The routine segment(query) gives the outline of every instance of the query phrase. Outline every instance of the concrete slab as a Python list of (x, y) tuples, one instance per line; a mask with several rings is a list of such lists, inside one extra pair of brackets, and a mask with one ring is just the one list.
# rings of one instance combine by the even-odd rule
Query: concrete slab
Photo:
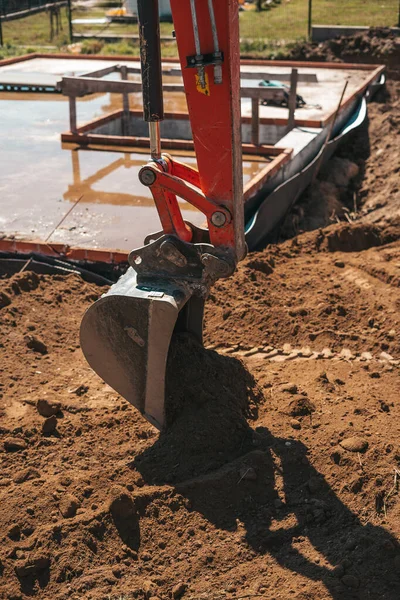
[[(306, 102), (306, 106), (295, 111), (295, 118), (305, 120), (325, 120), (336, 108), (346, 81), (348, 82), (345, 100), (351, 97), (371, 73), (362, 67), (359, 69), (338, 67), (332, 68), (309, 66), (299, 66), (294, 61), (293, 66), (297, 68), (300, 76), (298, 92)], [(23, 74), (32, 81), (35, 76), (46, 76), (55, 85), (64, 76), (77, 76), (110, 66), (110, 61), (101, 59), (45, 57), (47, 58), (33, 58), (28, 60), (7, 65), (0, 65), (0, 83), (11, 74)], [(264, 65), (258, 63), (253, 65), (244, 64), (240, 66), (242, 73), (265, 73), (265, 78), (273, 78), (275, 72), (279, 81), (285, 76), (290, 77), (292, 66), (279, 63), (274, 65), (267, 61)], [(288, 108), (269, 106), (260, 106), (260, 118), (286, 119), (288, 114)], [(176, 94), (172, 93), (166, 95), (166, 109), (173, 111), (187, 111), (184, 94)], [(251, 117), (251, 99), (242, 99), (242, 116)], [(121, 60), (116, 56), (115, 64), (128, 65), (135, 68), (140, 69), (140, 62), (136, 60)], [(260, 80), (242, 78), (242, 85), (248, 87), (257, 87)], [(130, 94), (133, 102), (131, 108), (137, 108), (141, 106), (141, 94)], [(176, 62), (163, 61), (164, 70), (170, 69), (176, 71), (179, 66)], [(182, 81), (179, 76), (172, 77), (164, 75), (164, 81), (170, 83)], [(128, 77), (134, 81), (140, 81), (140, 74)]]

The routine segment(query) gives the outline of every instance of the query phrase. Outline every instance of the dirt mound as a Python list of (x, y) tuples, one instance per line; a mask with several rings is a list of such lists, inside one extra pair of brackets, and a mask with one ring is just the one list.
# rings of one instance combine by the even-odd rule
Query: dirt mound
[[(343, 225), (318, 232), (313, 232), (299, 239), (251, 256), (243, 262), (232, 279), (218, 282), (208, 304), (206, 322), (207, 341), (217, 346), (239, 346), (249, 349), (269, 346), (282, 349), (286, 343), (300, 349), (311, 346), (320, 352), (325, 348), (338, 352), (347, 349), (358, 352), (392, 352), (398, 359), (400, 348), (397, 335), (393, 336), (393, 331), (398, 331), (397, 286), (398, 269), (397, 264), (400, 253), (400, 246), (397, 241), (389, 251), (385, 246), (379, 228), (362, 225)], [(263, 260), (274, 264), (273, 272), (267, 273), (252, 268), (254, 262)], [(379, 322), (379, 329), (374, 327)]]
[(186, 334), (174, 337), (170, 350), (167, 370), (166, 393), (167, 419), (169, 426), (167, 433), (162, 434), (156, 444), (135, 460), (135, 466), (150, 483), (173, 483), (214, 470), (252, 447), (252, 432), (247, 420), (256, 420), (257, 406), (262, 400), (262, 395), (253, 377), (239, 360), (206, 350)]
[[(323, 227), (344, 220), (347, 224), (360, 223), (376, 224), (380, 231), (378, 237), (383, 237), (386, 244), (391, 236), (389, 230), (399, 230), (400, 218), (400, 192), (398, 168), (398, 139), (400, 128), (400, 86), (398, 82), (389, 81), (386, 86), (368, 106), (369, 118), (369, 128), (365, 127), (338, 149), (337, 155), (325, 164), (317, 179), (305, 192), (287, 216), (280, 230), (280, 239), (284, 240), (304, 232)], [(365, 240), (360, 248), (369, 246), (373, 240)]]
[(400, 45), (398, 36), (391, 32), (389, 28), (370, 28), (368, 31), (357, 33), (351, 36), (340, 36), (334, 39), (320, 43), (302, 42), (298, 42), (290, 52), (290, 58), (296, 60), (303, 60), (329, 62), (364, 62), (375, 63), (384, 62), (389, 68), (395, 72), (398, 70), (400, 55)]

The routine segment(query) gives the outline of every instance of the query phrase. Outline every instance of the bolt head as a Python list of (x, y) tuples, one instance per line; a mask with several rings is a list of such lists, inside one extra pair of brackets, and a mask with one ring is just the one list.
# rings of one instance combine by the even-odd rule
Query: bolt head
[(156, 180), (156, 174), (152, 169), (145, 167), (144, 166), (139, 173), (139, 179), (142, 184), (146, 186), (150, 186), (154, 184)]
[(220, 211), (215, 211), (211, 216), (211, 220), (212, 224), (216, 227), (221, 227), (225, 224), (227, 219), (225, 214), (224, 213)]

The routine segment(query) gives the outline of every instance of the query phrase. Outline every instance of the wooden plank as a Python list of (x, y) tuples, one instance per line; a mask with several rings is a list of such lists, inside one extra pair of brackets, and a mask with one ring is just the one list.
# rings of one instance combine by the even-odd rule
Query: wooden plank
[(285, 88), (283, 87), (242, 87), (240, 92), (241, 98), (248, 98), (265, 99), (278, 101), (282, 100)]
[[(284, 82), (290, 82), (291, 77), (291, 73), (277, 73), (271, 72), (271, 73), (259, 71), (260, 72), (247, 72), (241, 71), (240, 75), (241, 79), (256, 80), (274, 80)], [(298, 73), (298, 81), (300, 82), (317, 83), (318, 81), (317, 75), (314, 73)]]
[[(129, 100), (129, 96), (126, 92), (123, 95), (123, 131), (124, 135), (130, 135), (130, 123)], [(127, 67), (125, 66), (120, 66), (121, 80), (127, 80), (128, 76)]]
[(101, 78), (109, 74), (114, 72), (118, 72), (120, 70), (120, 66), (118, 65), (111, 65), (111, 66), (81, 75), (80, 78)]
[[(349, 63), (293, 61), (289, 61), (254, 59), (241, 59), (241, 65), (256, 66), (270, 66), (275, 67), (277, 66), (302, 68), (308, 68), (346, 70), (374, 71), (376, 68), (385, 69), (385, 65), (366, 64), (358, 63)], [(0, 62), (0, 66), (14, 62), (26, 61), (30, 58), (68, 59), (73, 60), (92, 60), (111, 61), (140, 62), (140, 56), (119, 55), (101, 56), (89, 54), (82, 54), (78, 55), (63, 53), (58, 54), (42, 53), (31, 53), (31, 54), (11, 59), (5, 59)], [(169, 58), (164, 61), (165, 63), (180, 64), (179, 58)]]
[(287, 133), (292, 130), (295, 125), (295, 121), (296, 99), (297, 93), (298, 69), (292, 69), (291, 76), (290, 88), (288, 106), (289, 111), (288, 116), (288, 124), (286, 132)]
[(259, 99), (255, 98), (252, 98), (252, 110), (251, 133), (251, 140), (253, 145), (258, 146), (259, 144)]
[(40, 240), (21, 240), (2, 238), (0, 241), (0, 250), (2, 251), (19, 253), (24, 254), (29, 254), (33, 252), (45, 255), (58, 257), (63, 256), (75, 260), (81, 260), (93, 262), (120, 263), (127, 261), (128, 255), (126, 252), (107, 249), (89, 249), (78, 247), (72, 247), (66, 244), (54, 243), (46, 243)]
[(76, 104), (76, 97), (74, 96), (69, 96), (69, 108), (70, 128), (71, 132), (76, 133), (77, 129), (77, 125)]
[[(139, 93), (143, 90), (141, 82), (126, 81), (118, 80), (103, 80), (92, 77), (88, 78), (78, 77), (63, 77), (61, 81), (61, 87), (63, 95), (72, 95), (81, 96), (94, 93)], [(182, 84), (165, 84), (163, 87), (164, 92), (184, 92), (184, 88)]]
[[(62, 77), (61, 84), (61, 90), (64, 95), (71, 95), (80, 96), (95, 93), (139, 93), (143, 90), (141, 82), (96, 79), (96, 77)], [(283, 96), (284, 88), (276, 87), (242, 87), (240, 93), (242, 98), (273, 99), (279, 101)], [(163, 90), (165, 93), (176, 92), (181, 93), (185, 92), (183, 84), (163, 84)]]
[(293, 153), (293, 148), (286, 148), (277, 156), (263, 169), (244, 186), (244, 200), (245, 202), (252, 198), (279, 169), (290, 160)]

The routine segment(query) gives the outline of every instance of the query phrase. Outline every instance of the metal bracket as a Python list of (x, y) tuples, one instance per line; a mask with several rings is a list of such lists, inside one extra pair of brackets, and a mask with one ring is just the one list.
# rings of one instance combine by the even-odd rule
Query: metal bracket
[(187, 64), (186, 68), (198, 68), (215, 65), (220, 65), (224, 62), (224, 57), (223, 52), (216, 52), (212, 53), (204, 54), (188, 56), (187, 59)]
[(128, 259), (129, 263), (137, 273), (138, 284), (146, 285), (149, 281), (164, 280), (170, 282), (174, 280), (193, 287), (193, 291), (202, 296), (207, 296), (209, 288), (216, 280), (230, 276), (235, 271), (235, 259), (232, 251), (216, 247), (210, 244), (202, 243), (195, 244), (185, 242), (174, 235), (163, 235), (152, 242), (131, 252)]

